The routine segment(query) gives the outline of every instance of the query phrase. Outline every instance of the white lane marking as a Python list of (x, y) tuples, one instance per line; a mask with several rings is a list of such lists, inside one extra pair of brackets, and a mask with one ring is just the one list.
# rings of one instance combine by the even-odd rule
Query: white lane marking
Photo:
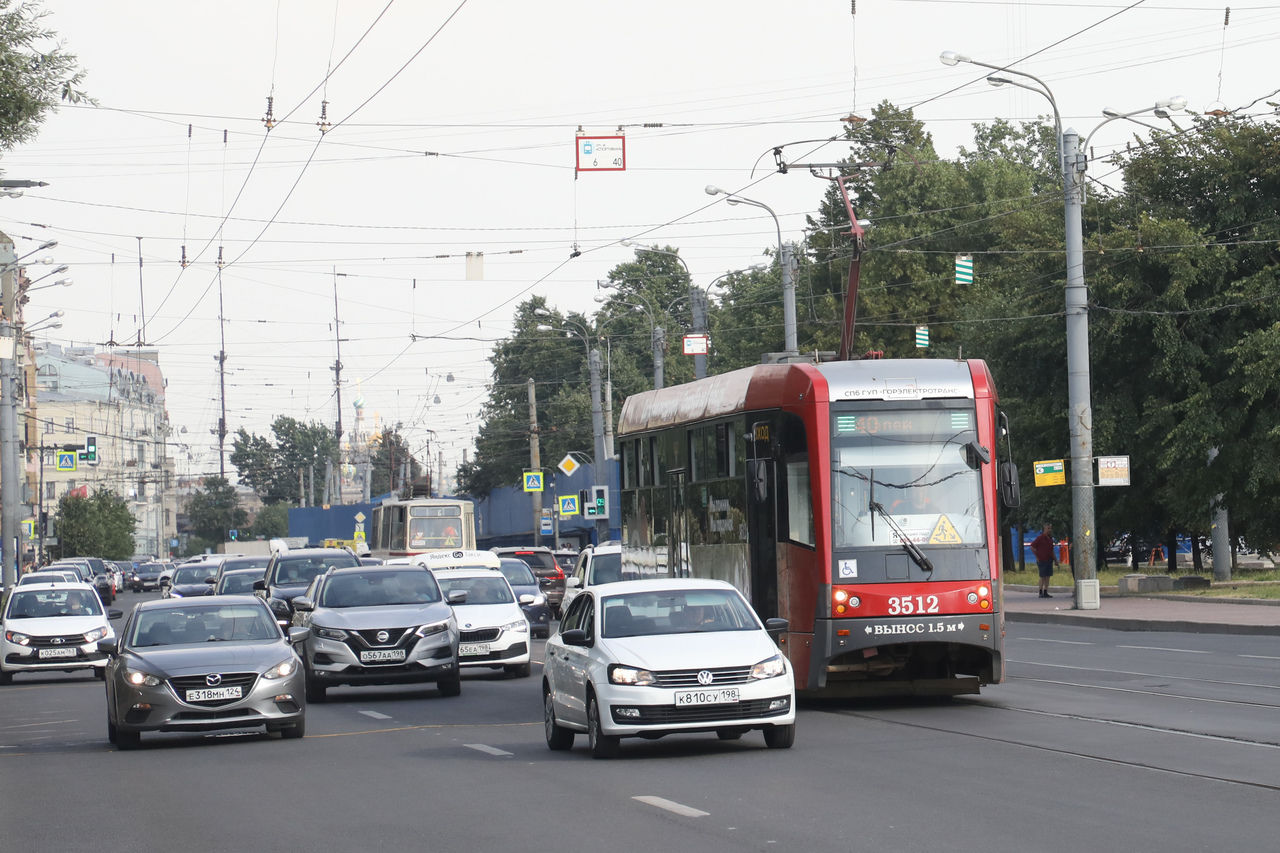
[(74, 723), (79, 721), (75, 719), (69, 719), (65, 720), (46, 720), (42, 721), (15, 725), (11, 725), (0, 727), (0, 730), (13, 730), (51, 724)]
[(1161, 647), (1135, 646), (1125, 645), (1121, 645), (1116, 648), (1121, 648), (1141, 650), (1150, 650), (1198, 654), (1213, 654), (1213, 652), (1201, 650), (1195, 650)]
[(1095, 645), (1091, 642), (1058, 640), (1054, 639), (1038, 638), (1031, 637), (1029, 638), (1021, 638), (1022, 641), (1028, 641), (1074, 645)]
[(631, 797), (635, 800), (686, 817), (699, 817), (708, 816), (710, 813), (660, 797), (646, 795)]
[(1240, 654), (1239, 657), (1252, 659), (1273, 660), (1280, 660), (1280, 656), (1254, 655), (1244, 654)]
[(513, 753), (494, 747), (484, 744), (464, 744), (465, 747), (496, 756), (511, 756)]
[(368, 710), (360, 710), (358, 713), (374, 719), (381, 720), (391, 719), (391, 716), (374, 711)]
[(1266, 689), (1271, 690), (1280, 689), (1280, 685), (1259, 683), (1227, 681), (1160, 673), (1139, 672), (1060, 664), (1055, 664), (1017, 659), (1009, 659), (1010, 662), (1055, 669), (1074, 670), (1092, 674), (1104, 673), (1133, 676), (1158, 678), (1168, 680), (1187, 681), (1197, 683)]

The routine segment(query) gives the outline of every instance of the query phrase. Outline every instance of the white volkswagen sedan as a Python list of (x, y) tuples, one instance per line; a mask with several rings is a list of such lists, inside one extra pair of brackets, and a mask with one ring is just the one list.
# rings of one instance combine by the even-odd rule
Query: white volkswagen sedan
[(790, 664), (780, 652), (772, 636), (786, 630), (785, 620), (770, 619), (766, 628), (737, 589), (719, 580), (657, 579), (615, 583), (585, 590), (572, 601), (556, 634), (546, 644), (543, 687), (545, 735), (550, 750), (570, 749), (576, 733), (586, 732), (593, 757), (606, 758), (617, 754), (621, 737), (657, 738), (672, 733), (714, 731), (722, 739), (735, 739), (751, 729), (762, 730), (768, 748), (790, 748), (795, 735), (795, 685)]

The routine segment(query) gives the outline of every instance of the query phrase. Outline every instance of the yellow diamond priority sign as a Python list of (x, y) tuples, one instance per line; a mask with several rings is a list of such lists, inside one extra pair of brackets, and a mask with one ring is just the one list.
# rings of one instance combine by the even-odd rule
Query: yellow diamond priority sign
[(571, 476), (582, 466), (572, 456), (567, 454), (558, 464), (559, 470), (567, 476)]

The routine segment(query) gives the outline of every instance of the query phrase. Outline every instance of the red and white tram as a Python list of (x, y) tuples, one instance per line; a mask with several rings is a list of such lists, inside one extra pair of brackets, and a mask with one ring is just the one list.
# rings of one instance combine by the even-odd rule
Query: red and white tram
[(692, 576), (726, 579), (745, 593), (762, 618), (781, 616), (790, 624), (781, 640), (801, 690), (835, 694), (972, 692), (1003, 679), (1003, 615), (1001, 611), (1000, 507), (1017, 504), (1017, 473), (1011, 462), (1001, 462), (996, 450), (1006, 430), (991, 375), (982, 360), (909, 359), (762, 365), (627, 398), (619, 420), (624, 574)]

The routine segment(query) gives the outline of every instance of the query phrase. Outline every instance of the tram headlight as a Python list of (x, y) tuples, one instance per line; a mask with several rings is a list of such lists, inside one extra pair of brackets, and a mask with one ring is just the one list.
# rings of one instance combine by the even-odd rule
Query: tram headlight
[(973, 605), (978, 602), (978, 594), (974, 592), (969, 592), (967, 596), (967, 600), (968, 604)]

